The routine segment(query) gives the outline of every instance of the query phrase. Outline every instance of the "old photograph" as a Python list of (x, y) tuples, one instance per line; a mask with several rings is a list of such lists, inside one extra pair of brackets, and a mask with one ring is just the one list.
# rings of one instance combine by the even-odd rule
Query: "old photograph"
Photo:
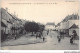
[(1, 24), (1, 49), (4, 50), (79, 50), (79, 0), (1, 0), (1, 6), (0, 10), (1, 10), (0, 12), (1, 16), (0, 20)]

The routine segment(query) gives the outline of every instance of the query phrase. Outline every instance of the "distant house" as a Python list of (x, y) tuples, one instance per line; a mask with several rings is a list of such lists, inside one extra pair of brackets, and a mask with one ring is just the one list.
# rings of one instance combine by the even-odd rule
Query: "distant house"
[(55, 30), (55, 24), (53, 23), (47, 23), (45, 26), (45, 30)]
[(79, 27), (75, 24), (73, 24), (69, 29), (69, 35), (72, 35), (73, 30), (75, 30), (76, 31), (78, 36), (79, 36)]

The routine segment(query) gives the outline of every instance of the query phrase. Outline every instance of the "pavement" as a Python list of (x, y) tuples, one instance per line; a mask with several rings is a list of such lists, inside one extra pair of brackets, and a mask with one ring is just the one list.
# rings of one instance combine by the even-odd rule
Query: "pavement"
[(2, 47), (7, 46), (12, 46), (23, 45), (34, 44), (39, 43), (43, 43), (43, 39), (39, 38), (36, 39), (36, 37), (29, 37), (24, 36), (20, 37), (21, 38), (14, 40), (16, 39), (14, 39), (7, 41), (2, 42), (1, 45)]
[[(35, 38), (26, 38), (26, 37), (22, 37), (17, 40), (14, 40), (14, 41), (11, 40), (7, 42), (2, 43), (3, 46), (2, 47), (3, 50), (78, 50), (79, 49), (79, 40), (75, 40), (75, 44), (72, 45), (70, 44), (70, 38), (69, 37), (64, 37), (64, 39), (61, 39), (61, 42), (59, 43), (57, 38), (57, 35), (59, 35), (56, 31), (51, 31), (51, 32), (50, 31), (48, 35), (46, 35), (46, 32), (44, 32), (44, 35), (46, 35), (46, 41), (45, 42), (42, 41), (43, 40), (38, 38), (38, 39)], [(32, 42), (36, 42), (37, 43), (31, 44)], [(8, 44), (12, 44), (13, 46), (10, 45)], [(37, 40), (37, 41), (36, 40)], [(18, 43), (18, 44), (17, 43)], [(23, 43), (24, 43), (24, 44)], [(17, 44), (17, 45), (16, 45)]]

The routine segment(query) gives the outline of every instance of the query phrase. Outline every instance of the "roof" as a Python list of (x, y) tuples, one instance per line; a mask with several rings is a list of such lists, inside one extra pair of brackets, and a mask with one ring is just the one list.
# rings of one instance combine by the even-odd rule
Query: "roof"
[(56, 25), (53, 23), (48, 23), (45, 25)]
[(1, 21), (1, 26), (6, 27), (7, 27), (5, 23)]
[(13, 19), (12, 18), (7, 11), (8, 10), (6, 10), (3, 8), (1, 8), (2, 15), (2, 19), (6, 19), (4, 20), (9, 21), (9, 19)]
[(80, 28), (75, 24), (74, 24), (68, 29), (76, 28)]
[(73, 15), (69, 15), (64, 18), (62, 22), (64, 22), (70, 20), (79, 20), (79, 15), (77, 14), (71, 14)]

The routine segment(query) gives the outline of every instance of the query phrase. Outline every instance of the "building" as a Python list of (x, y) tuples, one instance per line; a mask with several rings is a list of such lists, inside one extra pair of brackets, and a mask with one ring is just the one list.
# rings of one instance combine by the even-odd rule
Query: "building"
[[(0, 11), (1, 17), (1, 21), (0, 19), (1, 23), (1, 33), (3, 30), (4, 33), (8, 35), (9, 38), (12, 38), (13, 35), (14, 37), (13, 32), (12, 27), (15, 27), (15, 30), (13, 30), (17, 32), (15, 33), (14, 34), (18, 33), (16, 34), (20, 34), (20, 30), (21, 32), (23, 25), (23, 21), (22, 23), (21, 19), (17, 18), (17, 16), (9, 13), (8, 11), (2, 8), (1, 9), (1, 13)], [(5, 37), (5, 36), (4, 35), (4, 37)]]
[[(64, 18), (66, 19), (64, 19), (59, 23), (57, 25), (56, 30), (60, 31), (58, 32), (62, 32), (66, 33), (67, 36), (71, 35), (72, 30), (71, 32), (72, 29), (70, 27), (74, 25), (74, 24), (79, 27), (79, 16), (76, 14), (71, 14), (73, 15), (69, 15)], [(80, 31), (77, 30), (78, 35), (79, 33), (78, 32)], [(78, 27), (77, 29), (79, 29)], [(69, 31), (69, 29), (70, 29), (70, 30)]]
[(47, 23), (45, 26), (45, 30), (55, 30), (55, 24), (53, 23)]
[(79, 37), (79, 29), (78, 25), (74, 24), (69, 28), (69, 35), (72, 35), (73, 31), (74, 29)]
[(1, 22), (1, 30), (3, 34), (6, 32), (7, 25), (2, 21)]

